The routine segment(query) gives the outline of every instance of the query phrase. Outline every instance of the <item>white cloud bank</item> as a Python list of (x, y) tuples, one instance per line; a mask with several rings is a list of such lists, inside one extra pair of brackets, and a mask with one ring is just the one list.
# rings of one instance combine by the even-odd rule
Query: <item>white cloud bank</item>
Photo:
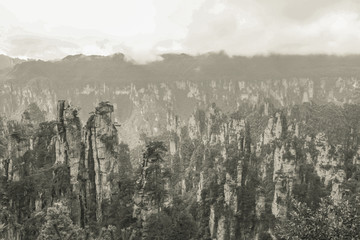
[(360, 2), (356, 0), (333, 1), (329, 0), (212, 0), (71, 0), (54, 1), (43, 0), (0, 0), (0, 52), (11, 56), (44, 59), (58, 59), (70, 54), (91, 54), (108, 55), (120, 51), (138, 61), (152, 60), (160, 54), (167, 52), (182, 52), (193, 54), (224, 50), (229, 54), (249, 55), (275, 53), (307, 54), (312, 53), (343, 54), (360, 53)]

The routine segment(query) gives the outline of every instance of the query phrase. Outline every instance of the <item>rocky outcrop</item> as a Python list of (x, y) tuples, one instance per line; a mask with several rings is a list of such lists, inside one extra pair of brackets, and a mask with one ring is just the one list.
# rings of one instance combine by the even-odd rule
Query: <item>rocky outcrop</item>
[(102, 221), (103, 203), (111, 200), (111, 195), (116, 185), (115, 177), (119, 172), (120, 165), (118, 157), (118, 146), (119, 144), (117, 132), (112, 115), (114, 110), (112, 105), (105, 103), (100, 103), (88, 121), (85, 127), (84, 132), (85, 156), (84, 154), (83, 164), (86, 173), (85, 180), (85, 196), (88, 198), (86, 207), (96, 221), (100, 222)]
[(81, 135), (82, 133), (81, 124), (79, 119), (77, 115), (78, 110), (75, 107), (69, 106), (65, 112), (66, 136), (68, 145), (67, 158), (68, 164), (70, 168), (71, 184), (73, 184), (76, 190), (78, 190), (78, 177), (80, 165), (80, 160), (82, 149)]
[[(54, 167), (55, 169), (54, 173), (55, 179), (57, 174), (60, 174), (58, 169), (63, 168), (68, 173), (69, 189), (65, 189), (66, 193), (73, 196), (70, 199), (72, 209), (72, 213), (73, 219), (76, 224), (80, 224), (83, 218), (81, 210), (82, 206), (80, 191), (81, 184), (78, 180), (80, 167), (80, 158), (82, 149), (81, 138), (81, 123), (78, 114), (78, 109), (66, 101), (59, 100), (57, 107), (56, 135), (54, 140), (55, 144), (55, 162)], [(58, 177), (60, 181), (66, 181), (65, 176), (62, 175)], [(64, 192), (59, 194), (61, 195), (65, 193)]]

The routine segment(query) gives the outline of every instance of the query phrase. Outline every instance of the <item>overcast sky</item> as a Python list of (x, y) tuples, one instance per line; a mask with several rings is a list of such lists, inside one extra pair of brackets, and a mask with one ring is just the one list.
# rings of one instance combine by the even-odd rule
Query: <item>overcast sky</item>
[(91, 54), (106, 55), (121, 52), (133, 59), (141, 62), (152, 60), (160, 54), (170, 52), (195, 54), (223, 50), (230, 55), (247, 55), (277, 53), (306, 54), (311, 53), (343, 54), (360, 53), (360, 0), (211, 0), (30, 0), (0, 0), (0, 53), (15, 57), (43, 59), (57, 59), (72, 54)]

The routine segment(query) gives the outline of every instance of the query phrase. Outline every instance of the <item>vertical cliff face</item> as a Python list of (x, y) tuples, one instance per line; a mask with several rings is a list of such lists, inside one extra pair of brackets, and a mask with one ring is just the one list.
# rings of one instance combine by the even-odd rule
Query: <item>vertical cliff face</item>
[(181, 137), (181, 129), (179, 117), (174, 114), (173, 111), (168, 110), (167, 114), (166, 129), (170, 134), (170, 138), (169, 149), (170, 154), (174, 156), (179, 149), (179, 142), (182, 140), (178, 137)]
[(75, 185), (77, 182), (81, 150), (81, 124), (80, 120), (78, 116), (78, 112), (77, 108), (71, 105), (67, 101), (59, 100), (57, 108), (57, 134), (55, 142), (56, 150), (56, 164), (65, 164), (70, 167), (71, 184)]
[(64, 117), (64, 113), (67, 106), (65, 106), (65, 101), (59, 101), (57, 107), (57, 123), (58, 121), (57, 128), (56, 151), (56, 163), (61, 164), (68, 164), (68, 158), (69, 144), (67, 140), (66, 133), (66, 127)]
[(8, 122), (6, 131), (8, 135), (3, 140), (3, 150), (5, 150), (3, 156), (3, 167), (2, 172), (3, 176), (10, 181), (19, 181), (21, 177), (21, 168), (20, 168), (22, 161), (21, 159), (24, 155), (30, 148), (30, 140), (24, 136), (24, 128), (20, 125), (14, 122)]
[(88, 176), (86, 184), (86, 193), (89, 197), (88, 206), (89, 211), (95, 216), (97, 221), (101, 222), (104, 210), (103, 207), (105, 201), (110, 201), (112, 192), (115, 191), (116, 186), (115, 177), (119, 172), (120, 168), (120, 163), (118, 158), (119, 154), (119, 145), (117, 132), (112, 115), (114, 110), (112, 105), (105, 103), (100, 103), (95, 112), (89, 119), (85, 127), (84, 133), (85, 141), (85, 161), (84, 165), (87, 170)]
[(41, 122), (45, 120), (44, 113), (36, 106), (37, 105), (33, 103), (28, 106), (21, 115), (21, 120), (19, 121), (2, 119), (1, 126), (1, 156), (3, 163), (3, 176), (6, 176), (7, 179), (11, 181), (19, 181), (24, 173), (30, 174), (31, 166), (24, 165), (26, 158), (22, 159), (25, 154), (29, 151), (34, 149), (34, 142), (36, 138), (36, 134), (35, 133), (38, 129)]
[[(149, 161), (149, 159), (144, 158), (142, 162), (141, 173), (137, 181), (138, 188), (133, 197), (134, 205), (133, 217), (138, 219), (138, 223), (142, 228), (146, 228), (146, 224), (148, 223), (148, 220), (152, 214), (158, 214), (159, 212), (158, 204), (157, 204), (148, 189), (152, 189), (152, 186), (150, 169), (154, 167), (156, 163)], [(147, 234), (145, 230), (138, 235), (141, 235), (142, 239), (146, 239)]]
[(81, 196), (80, 188), (82, 183), (78, 181), (80, 166), (80, 157), (82, 149), (81, 138), (81, 123), (79, 118), (77, 109), (66, 101), (60, 99), (57, 106), (56, 136), (53, 140), (55, 144), (55, 156), (54, 173), (55, 183), (59, 186), (54, 189), (61, 198), (67, 198), (70, 203), (72, 216), (73, 220), (76, 224), (80, 224), (83, 219)]

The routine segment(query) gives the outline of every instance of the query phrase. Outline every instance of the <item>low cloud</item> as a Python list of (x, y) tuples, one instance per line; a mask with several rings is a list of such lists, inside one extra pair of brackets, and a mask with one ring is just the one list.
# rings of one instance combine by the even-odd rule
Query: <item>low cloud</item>
[[(143, 62), (156, 59), (158, 55), (168, 52), (195, 54), (223, 50), (231, 55), (249, 55), (275, 53), (305, 54), (316, 53), (341, 54), (360, 53), (360, 17), (360, 2), (348, 0), (341, 1), (323, 0), (314, 1), (264, 0), (176, 0), (172, 1), (162, 0), (145, 1), (137, 0), (133, 2), (109, 0), (96, 4), (81, 0), (74, 5), (71, 0), (64, 0), (64, 3), (58, 2), (54, 8), (43, 0), (34, 0), (40, 4), (45, 4), (42, 9), (33, 4), (20, 9), (16, 5), (17, 0), (0, 7), (0, 12), (5, 19), (0, 24), (0, 52), (16, 57), (21, 56), (44, 59), (58, 59), (70, 54), (93, 54), (106, 55), (121, 52), (138, 61)], [(61, 17), (54, 11), (63, 6)]]

